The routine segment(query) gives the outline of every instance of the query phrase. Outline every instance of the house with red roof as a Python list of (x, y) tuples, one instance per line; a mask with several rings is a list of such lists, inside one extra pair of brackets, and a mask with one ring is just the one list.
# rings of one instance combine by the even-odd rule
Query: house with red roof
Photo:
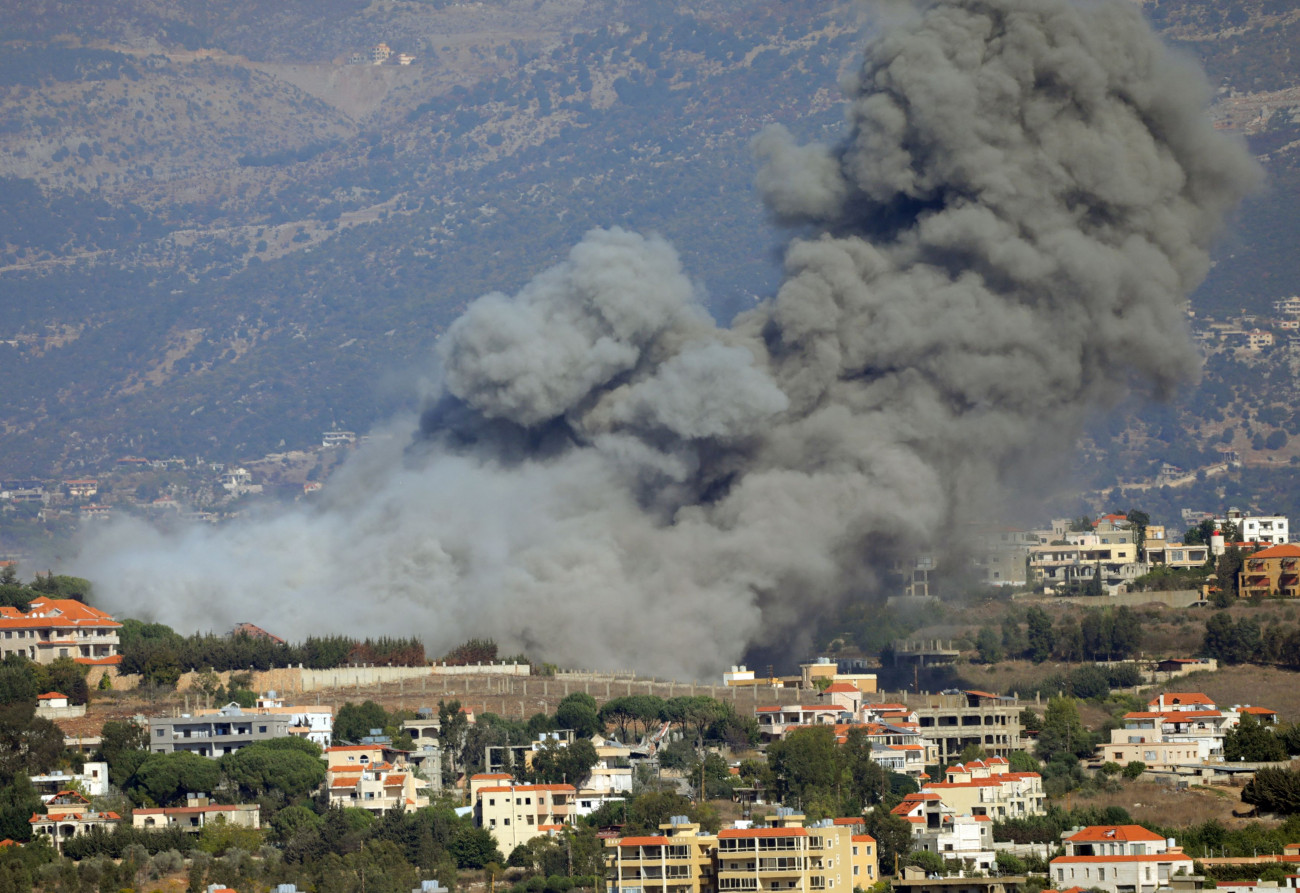
[(1258, 551), (1246, 558), (1238, 575), (1238, 594), (1242, 598), (1279, 596), (1284, 597), (1300, 597), (1300, 544), (1283, 543)]
[(108, 614), (74, 599), (52, 599), (41, 597), (31, 601), (26, 611), (6, 606), (0, 608), (0, 658), (17, 655), (41, 664), (49, 664), (61, 657), (71, 658), (79, 663), (94, 665), (115, 665), (121, 662), (119, 633), (120, 625)]
[(1191, 875), (1194, 869), (1193, 860), (1178, 847), (1158, 834), (1136, 825), (1093, 826), (1061, 835), (1066, 854), (1051, 860), (1048, 878), (1060, 888), (1072, 886), (1126, 893), (1156, 893), (1158, 889), (1170, 887), (1170, 879), (1179, 874)]
[(96, 811), (86, 797), (76, 791), (63, 790), (45, 803), (46, 814), (33, 814), (29, 820), (33, 833), (47, 835), (59, 850), (64, 840), (90, 833), (96, 827), (107, 833), (123, 821), (119, 814), (109, 811)]
[(999, 821), (1011, 818), (1021, 818), (1046, 814), (1046, 805), (1041, 776), (1035, 772), (1012, 772), (1007, 758), (992, 757), (986, 760), (974, 760), (948, 767), (943, 781), (928, 781), (922, 787), (923, 792), (938, 794), (946, 805), (958, 814), (992, 818)]
[(1165, 692), (1150, 700), (1147, 710), (1128, 713), (1123, 717), (1125, 728), (1112, 730), (1111, 741), (1097, 748), (1103, 761), (1124, 764), (1138, 760), (1155, 771), (1169, 771), (1178, 765), (1222, 761), (1224, 736), (1239, 724), (1241, 716), (1248, 714), (1269, 725), (1276, 723), (1277, 713), (1269, 709), (1247, 705), (1221, 709), (1206, 694), (1195, 692)]
[(169, 828), (178, 828), (188, 833), (199, 834), (207, 824), (219, 821), (229, 825), (256, 829), (260, 828), (260, 804), (215, 804), (204, 794), (190, 793), (185, 806), (165, 808), (137, 808), (132, 811), (132, 823), (134, 828), (150, 830)]

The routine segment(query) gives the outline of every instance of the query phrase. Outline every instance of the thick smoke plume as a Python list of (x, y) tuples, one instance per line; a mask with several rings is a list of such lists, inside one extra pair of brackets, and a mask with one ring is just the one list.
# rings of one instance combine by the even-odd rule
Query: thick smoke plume
[(877, 586), (879, 569), (944, 541), (998, 488), (1008, 486), (1037, 458), (1067, 448), (1083, 416), (1134, 390), (1161, 395), (1197, 371), (1182, 313), (1184, 299), (1205, 273), (1210, 239), (1256, 175), (1244, 151), (1209, 127), (1201, 77), (1166, 54), (1129, 3), (1076, 7), (1052, 0), (960, 0), (930, 3), (871, 44), (847, 96), (847, 136), (839, 146), (798, 146), (776, 126), (756, 138), (760, 187), (773, 213), (803, 233), (788, 246), (784, 283), (774, 297), (723, 330), (706, 315), (672, 248), (660, 239), (615, 229), (590, 232), (565, 260), (512, 295), (485, 295), (450, 328), (438, 346), (445, 384), (423, 415), (415, 442), (363, 452), (328, 483), (318, 508), (176, 536), (119, 527), (82, 556), (114, 609), (190, 627), (219, 628), (250, 618), (283, 634), (419, 632), (435, 652), (476, 633), (543, 658), (682, 676), (708, 676), (755, 644), (792, 643), (810, 618)]

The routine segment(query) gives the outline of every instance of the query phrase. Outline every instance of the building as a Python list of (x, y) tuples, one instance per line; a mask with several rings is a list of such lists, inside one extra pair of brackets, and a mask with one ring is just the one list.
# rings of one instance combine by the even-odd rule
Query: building
[(33, 833), (49, 835), (58, 850), (65, 840), (90, 833), (97, 828), (107, 832), (123, 820), (116, 812), (100, 812), (93, 809), (88, 799), (76, 791), (65, 790), (59, 792), (46, 803), (46, 814), (34, 814), (29, 820)]
[(90, 797), (97, 797), (107, 795), (109, 786), (108, 763), (88, 761), (83, 764), (81, 772), (76, 774), (66, 774), (59, 769), (47, 775), (29, 776), (33, 786), (40, 795), (43, 802), (48, 802), (59, 794), (74, 789)]
[(1063, 531), (1059, 536), (1053, 531), (1054, 539), (1045, 544), (1029, 547), (1029, 570), (1030, 582), (1043, 585), (1046, 592), (1081, 586), (1097, 578), (1106, 592), (1114, 594), (1124, 585), (1139, 577), (1143, 568), (1138, 564), (1135, 531), (1129, 528), (1125, 520), (1116, 516), (1098, 519), (1091, 531)]
[(715, 893), (719, 891), (845, 891), (872, 886), (878, 880), (879, 870), (875, 840), (863, 833), (859, 819), (823, 821), (805, 827), (804, 816), (782, 808), (763, 826), (720, 830), (717, 835), (701, 834), (699, 826), (678, 815), (659, 827), (660, 835), (606, 840), (606, 892), (611, 893)]
[[(329, 747), (332, 740), (334, 709), (329, 705), (306, 706), (285, 705), (274, 690), (257, 698), (254, 708), (241, 708), (245, 716), (283, 716), (289, 718), (288, 734), (307, 739), (324, 749)], [(198, 717), (220, 715), (220, 709), (203, 709), (195, 712)]]
[(939, 877), (927, 877), (925, 870), (914, 866), (908, 866), (903, 868), (900, 876), (891, 882), (892, 888), (903, 893), (1015, 893), (1027, 882), (1024, 876), (979, 877), (967, 877), (963, 875)]
[(210, 713), (172, 717), (155, 717), (149, 719), (149, 750), (154, 753), (168, 753), (184, 751), (215, 759), (257, 742), (289, 736), (294, 723), (294, 716), (287, 714), (264, 714), (245, 712), (238, 704), (232, 703)]
[(1041, 776), (1035, 772), (1011, 772), (1008, 760), (1001, 757), (994, 757), (987, 760), (976, 760), (947, 767), (944, 781), (927, 781), (922, 786), (922, 792), (937, 794), (943, 803), (957, 814), (991, 818), (998, 821), (1046, 814), (1046, 805)]
[(498, 785), (480, 787), (475, 796), (473, 807), (475, 824), (491, 833), (503, 854), (508, 855), (518, 846), (546, 833), (556, 826), (572, 824), (576, 816), (576, 789), (569, 784), (547, 785), (521, 785), (507, 783)]
[(1246, 515), (1237, 508), (1230, 508), (1224, 517), (1214, 519), (1219, 530), (1226, 530), (1230, 524), (1236, 527), (1240, 533), (1240, 540), (1244, 542), (1274, 545), (1289, 543), (1289, 519), (1285, 516)]
[(1028, 582), (1027, 568), (1031, 548), (1041, 544), (1039, 536), (1035, 532), (1003, 527), (995, 531), (983, 533), (979, 538), (980, 549), (973, 557), (973, 563), (980, 573), (984, 582), (989, 585), (1003, 586), (1007, 585), (1022, 586)]
[(101, 665), (115, 665), (121, 662), (119, 631), (121, 626), (108, 614), (74, 599), (50, 599), (42, 597), (31, 601), (26, 612), (10, 607), (0, 607), (0, 658), (15, 654), (41, 664), (49, 664), (61, 657), (69, 657), (82, 664)]
[(756, 707), (755, 714), (760, 732), (765, 739), (772, 740), (782, 738), (789, 729), (802, 726), (815, 725), (836, 725), (851, 722), (854, 718), (852, 714), (842, 708), (839, 704), (832, 703), (821, 705), (796, 705), (764, 707)]
[(63, 482), (64, 487), (66, 488), (70, 497), (75, 498), (87, 498), (94, 497), (98, 492), (98, 481), (94, 479), (85, 479), (81, 480), (68, 480)]
[(1125, 728), (1111, 731), (1111, 742), (1098, 747), (1102, 760), (1120, 763), (1140, 761), (1157, 770), (1173, 769), (1179, 764), (1213, 762), (1221, 762), (1223, 758), (1223, 740), (1228, 730), (1237, 726), (1242, 715), (1251, 714), (1262, 724), (1269, 725), (1276, 723), (1277, 713), (1267, 708), (1247, 705), (1221, 709), (1206, 694), (1195, 692), (1165, 692), (1150, 700), (1147, 711), (1130, 712), (1123, 717)]
[(969, 745), (979, 745), (990, 755), (1005, 757), (1022, 748), (1020, 734), (1020, 704), (1017, 698), (972, 690), (921, 696), (911, 707), (917, 718), (918, 729), (922, 737), (938, 745), (938, 762), (953, 762)]
[(324, 755), (327, 761), (326, 787), (331, 806), (362, 808), (375, 813), (382, 813), (395, 809), (415, 809), (430, 805), (424, 783), (417, 777), (413, 768), (406, 763), (402, 752), (384, 744), (362, 744), (328, 747)]
[(1238, 593), (1242, 598), (1275, 596), (1290, 597), (1300, 596), (1300, 545), (1285, 543), (1267, 548), (1248, 556), (1244, 561), (1238, 576)]
[(219, 822), (236, 826), (254, 829), (260, 828), (260, 806), (256, 804), (221, 805), (212, 803), (205, 794), (190, 793), (187, 797), (187, 803), (185, 807), (136, 809), (132, 813), (132, 826), (141, 829), (155, 829), (178, 828), (190, 833), (199, 833), (206, 825)]
[(1073, 886), (1105, 890), (1115, 893), (1152, 893), (1168, 886), (1176, 874), (1193, 875), (1193, 860), (1170, 840), (1137, 825), (1116, 826), (1093, 826), (1062, 834), (1065, 855), (1052, 860), (1049, 867), (1049, 880), (1061, 888)]

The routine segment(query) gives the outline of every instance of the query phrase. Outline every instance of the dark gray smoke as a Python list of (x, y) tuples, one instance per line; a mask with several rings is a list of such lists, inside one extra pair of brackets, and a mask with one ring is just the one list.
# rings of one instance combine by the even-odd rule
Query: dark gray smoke
[(875, 586), (879, 567), (942, 543), (988, 493), (1016, 484), (1021, 470), (1069, 445), (1084, 415), (1134, 390), (1160, 395), (1196, 373), (1182, 303), (1207, 270), (1207, 249), (1222, 220), (1257, 176), (1242, 148), (1211, 130), (1201, 76), (1165, 53), (1129, 3), (1076, 7), (1052, 0), (962, 0), (930, 3), (872, 43), (848, 96), (848, 137), (838, 146), (799, 146), (779, 127), (758, 136), (759, 184), (774, 214), (810, 234), (788, 246), (785, 281), (775, 297), (722, 330), (707, 317), (673, 250), (662, 240), (616, 229), (590, 232), (565, 261), (511, 296), (488, 295), (473, 305), (439, 343), (445, 385), (424, 414), (417, 443), (400, 456), (375, 447), (330, 481), (322, 509), (180, 538), (120, 529), (86, 556), (119, 607), (178, 623), (219, 627), (249, 617), (282, 633), (419, 631), (435, 651), (476, 634), (551, 660), (707, 677), (757, 643), (794, 642), (809, 618)]

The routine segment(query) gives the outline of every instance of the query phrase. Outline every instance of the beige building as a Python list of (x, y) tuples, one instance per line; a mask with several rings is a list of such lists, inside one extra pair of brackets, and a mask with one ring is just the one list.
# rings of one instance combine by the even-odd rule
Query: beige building
[(132, 813), (132, 823), (134, 828), (151, 829), (179, 828), (190, 833), (199, 833), (207, 824), (220, 823), (255, 829), (260, 828), (260, 806), (256, 804), (223, 805), (211, 803), (208, 797), (201, 794), (189, 794), (185, 807), (136, 809)]
[[(326, 748), (325, 755), (327, 762), (326, 784), (330, 806), (355, 807), (378, 813), (396, 809), (412, 810), (430, 805), (424, 783), (416, 777), (414, 770), (405, 763), (399, 752), (390, 750), (387, 754), (383, 745), (353, 745)], [(394, 757), (392, 762), (388, 761), (389, 752)]]
[(46, 814), (34, 814), (29, 820), (33, 833), (48, 835), (57, 849), (61, 849), (62, 842), (70, 838), (87, 834), (96, 828), (107, 832), (123, 821), (117, 813), (109, 811), (101, 812), (94, 809), (87, 798), (75, 791), (65, 789), (46, 802)]
[(606, 840), (607, 893), (717, 893), (721, 891), (845, 891), (872, 886), (880, 877), (875, 839), (865, 834), (856, 820), (824, 821), (805, 827), (804, 816), (780, 808), (777, 815), (768, 818), (766, 827), (724, 829), (715, 836), (700, 833), (699, 826), (680, 816), (661, 826), (662, 835)]
[(120, 663), (118, 630), (122, 627), (109, 614), (73, 599), (50, 599), (42, 597), (32, 601), (25, 613), (9, 606), (0, 607), (0, 658), (17, 655), (41, 664), (49, 664), (61, 657), (73, 658), (78, 663), (92, 665), (116, 665)]
[(1011, 818), (1020, 818), (1045, 814), (1046, 808), (1041, 776), (1036, 772), (1020, 773), (1012, 772), (1006, 758), (994, 757), (986, 761), (978, 760), (949, 767), (944, 782), (927, 782), (922, 787), (922, 792), (938, 794), (944, 804), (960, 815), (987, 816), (999, 821)]
[(508, 856), (516, 847), (565, 824), (572, 824), (576, 816), (576, 789), (571, 785), (521, 785), (506, 784), (480, 787), (475, 795), (474, 806), (475, 823), (492, 834), (504, 856)]
[(1238, 577), (1238, 592), (1242, 598), (1275, 596), (1290, 597), (1300, 596), (1300, 545), (1283, 543), (1257, 552), (1245, 559)]

